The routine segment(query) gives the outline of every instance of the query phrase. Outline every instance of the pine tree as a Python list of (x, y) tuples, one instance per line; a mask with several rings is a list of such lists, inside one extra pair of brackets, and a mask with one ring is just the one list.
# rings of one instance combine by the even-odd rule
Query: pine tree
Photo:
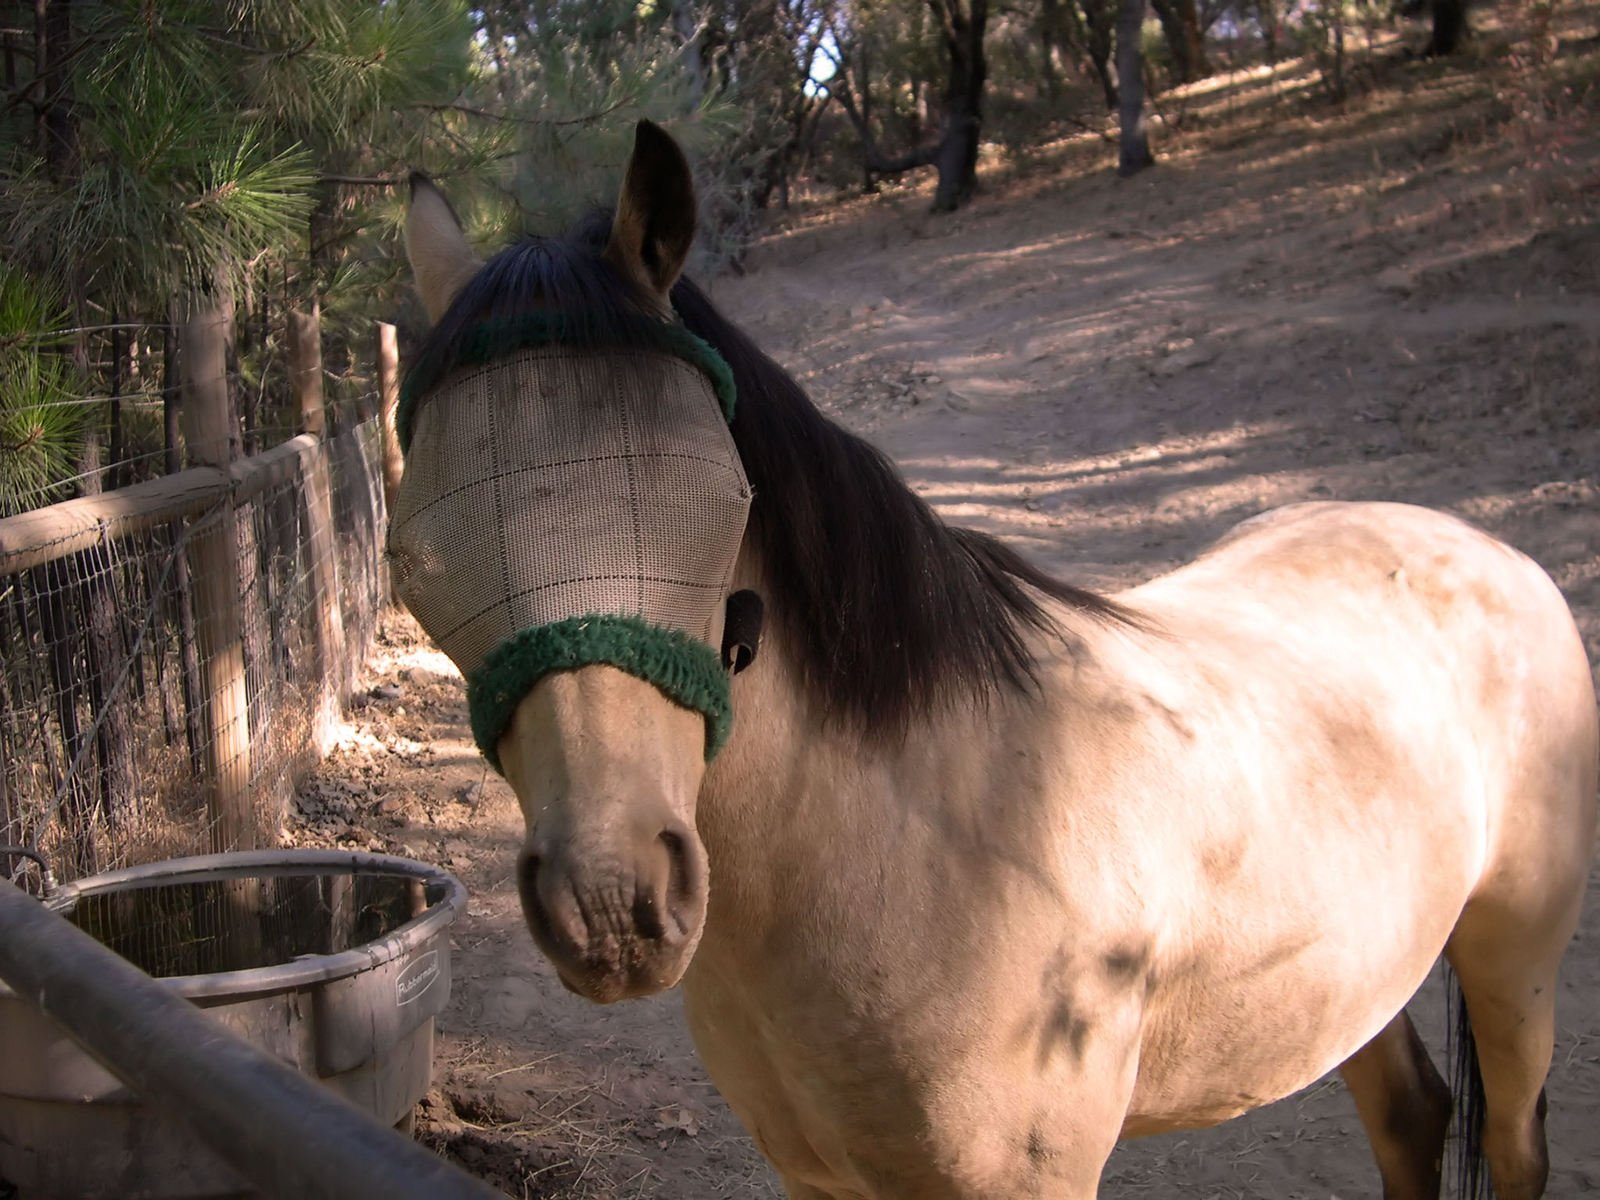
[(78, 452), (84, 408), (70, 393), (66, 358), (59, 353), (61, 337), (40, 333), (67, 325), (66, 314), (55, 301), (21, 273), (0, 263), (0, 515), (7, 515), (53, 499), (52, 485), (70, 474)]
[[(36, 25), (32, 47), (7, 33), (4, 60), (15, 103), (0, 114), (0, 224), (7, 236), (0, 258), (16, 276), (58, 282), (70, 323), (77, 328), (167, 323), (176, 304), (250, 302), (266, 278), (292, 301), (306, 304), (331, 291), (337, 313), (395, 294), (374, 288), (365, 261), (383, 260), (361, 236), (393, 224), (385, 184), (404, 177), (408, 163), (429, 156), (424, 143), (443, 140), (460, 159), (471, 160), (468, 136), (441, 137), (471, 73), (473, 27), (464, 4), (451, 0), (161, 0), (47, 0), (24, 19)], [(105, 375), (119, 372), (129, 348), (116, 331), (76, 334), (63, 386), (84, 394), (106, 389)]]
[(737, 251), (719, 235), (732, 231), (745, 204), (734, 151), (750, 115), (741, 107), (736, 82), (715, 60), (723, 30), (711, 28), (709, 13), (678, 5), (536, 3), (525, 5), (513, 20), (503, 8), (493, 26), (484, 26), (495, 68), (479, 85), (482, 106), (498, 110), (512, 138), (497, 193), (505, 203), (494, 213), (501, 235), (557, 231), (590, 207), (611, 199), (631, 148), (634, 123), (643, 116), (668, 127), (695, 163), (703, 216), (699, 267), (716, 266)]

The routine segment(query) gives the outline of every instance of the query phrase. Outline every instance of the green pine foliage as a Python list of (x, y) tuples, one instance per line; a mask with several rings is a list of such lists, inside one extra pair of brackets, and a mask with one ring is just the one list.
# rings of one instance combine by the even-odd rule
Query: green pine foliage
[(69, 281), (75, 308), (93, 307), (105, 312), (164, 314), (174, 295), (232, 285), (247, 262), (298, 233), (311, 206), (309, 190), (317, 178), (304, 148), (275, 139), (264, 116), (239, 101), (237, 77), (204, 21), (208, 5), (144, 5), (126, 4), (74, 5), (77, 44), (104, 45), (104, 54), (76, 56), (70, 82), (77, 161), (66, 171), (52, 168), (39, 145), (13, 145), (1, 170), (0, 218), (22, 264), (42, 277)]
[(574, 43), (536, 60), (516, 58), (508, 106), (513, 112), (538, 114), (517, 124), (516, 152), (506, 183), (516, 206), (516, 218), (530, 229), (545, 231), (563, 226), (596, 203), (611, 203), (631, 147), (635, 121), (645, 117), (665, 125), (691, 157), (713, 170), (718, 154), (740, 127), (736, 107), (725, 97), (709, 96), (697, 102), (693, 95), (693, 80), (669, 31), (654, 31), (631, 41), (590, 46)]
[(612, 6), (598, 5), (583, 17), (544, 28), (524, 25), (513, 37), (514, 46), (489, 46), (490, 62), (475, 82), (475, 103), (499, 113), (512, 138), (501, 172), (466, 206), (469, 234), (484, 233), (487, 244), (498, 245), (518, 235), (559, 231), (592, 207), (612, 204), (638, 118), (649, 118), (671, 131), (694, 165), (702, 218), (693, 269), (710, 273), (738, 256), (751, 231), (749, 189), (755, 160), (765, 153), (768, 127), (772, 124), (758, 97), (702, 44), (687, 44), (668, 19), (667, 5)]
[[(231, 304), (242, 314), (269, 297), (275, 306), (319, 304), (332, 315), (330, 366), (353, 363), (368, 341), (370, 319), (399, 298), (389, 234), (392, 183), (428, 156), (450, 169), (480, 167), (505, 134), (478, 139), (458, 105), (476, 61), (469, 9), (457, 0), (73, 0), (52, 92), (31, 121), (25, 105), (0, 111), (0, 259), (10, 278), (55, 283), (65, 312), (53, 328), (80, 327), (59, 366), (80, 393), (105, 392), (114, 339), (99, 329), (117, 322), (158, 325), (180, 317), (191, 302)], [(267, 339), (241, 337), (241, 377), (265, 382), (282, 353), (275, 332)], [(47, 109), (65, 119), (70, 151), (46, 137)], [(10, 468), (0, 478), (1, 504), (17, 504)], [(51, 81), (42, 75), (16, 82), (37, 97)], [(24, 77), (34, 66), (31, 55), (7, 57)]]
[(22, 274), (0, 263), (0, 515), (8, 515), (60, 497), (54, 484), (71, 473), (83, 425), (85, 406), (74, 396), (66, 359), (58, 352), (60, 337), (41, 336), (40, 331), (61, 328), (68, 318), (54, 298)]

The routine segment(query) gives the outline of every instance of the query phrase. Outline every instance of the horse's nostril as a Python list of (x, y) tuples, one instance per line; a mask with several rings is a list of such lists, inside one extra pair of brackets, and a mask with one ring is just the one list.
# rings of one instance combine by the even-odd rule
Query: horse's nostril
[(673, 829), (666, 829), (658, 837), (667, 852), (668, 876), (666, 893), (669, 902), (683, 895), (689, 885), (688, 874), (688, 848), (683, 834)]
[(525, 901), (536, 894), (537, 878), (541, 860), (538, 854), (530, 852), (521, 855), (517, 865), (517, 885)]
[(663, 898), (664, 904), (663, 920), (670, 920), (670, 930), (687, 936), (697, 929), (703, 916), (706, 897), (706, 873), (704, 849), (691, 829), (675, 825), (664, 830), (657, 836), (667, 858), (667, 875)]
[(529, 852), (522, 855), (517, 864), (517, 886), (525, 918), (536, 938), (547, 940), (553, 935), (550, 918), (539, 891), (538, 882), (541, 860), (538, 854)]
[(636, 932), (644, 938), (651, 940), (661, 939), (667, 933), (663, 914), (655, 892), (648, 888), (641, 888), (636, 896), (632, 912)]

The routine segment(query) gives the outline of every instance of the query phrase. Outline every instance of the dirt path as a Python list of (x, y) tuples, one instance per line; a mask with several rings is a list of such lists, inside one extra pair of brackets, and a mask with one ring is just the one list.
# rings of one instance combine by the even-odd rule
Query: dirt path
[[(1492, 130), (1480, 130), (1447, 76), (1419, 69), (1394, 89), (1355, 105), (1335, 130), (1313, 114), (1250, 130), (1268, 85), (1242, 82), (1211, 97), (1219, 133), (1130, 183), (1083, 170), (1095, 147), (1058, 147), (1056, 168), (995, 188), (962, 216), (936, 221), (917, 192), (831, 208), (767, 239), (743, 278), (721, 282), (714, 293), (840, 420), (879, 441), (947, 518), (1000, 533), (1069, 578), (1110, 588), (1135, 583), (1185, 559), (1236, 521), (1279, 503), (1314, 497), (1402, 499), (1451, 509), (1510, 539), (1549, 568), (1576, 608), (1593, 658), (1600, 659), (1600, 193), (1594, 136), (1573, 150), (1577, 183), (1562, 205), (1530, 213), (1501, 186), (1511, 160)], [(371, 669), (377, 692), (303, 802), (305, 839), (367, 842), (449, 864), (472, 889), (471, 911), (456, 935), (456, 993), (442, 1024), (439, 1085), (421, 1122), (426, 1137), (515, 1196), (713, 1198), (776, 1196), (769, 1176), (695, 1063), (674, 998), (594, 1009), (562, 992), (524, 934), (510, 874), (522, 823), (507, 788), (485, 773), (467, 735), (458, 678), (404, 618), (393, 618)], [(1350, 1101), (1336, 1079), (1217, 1130), (1126, 1144), (1110, 1162), (1105, 1196), (1352, 1200), (1379, 1192)], [(1600, 877), (1563, 984), (1561, 1028), (1551, 1083), (1552, 1200), (1600, 1191)], [(1432, 987), (1415, 1012), (1438, 1053), (1443, 999)]]

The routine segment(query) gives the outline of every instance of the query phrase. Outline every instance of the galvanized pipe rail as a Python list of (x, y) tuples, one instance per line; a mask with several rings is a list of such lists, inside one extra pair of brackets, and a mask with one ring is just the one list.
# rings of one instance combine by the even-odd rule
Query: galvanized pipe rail
[(193, 1006), (21, 890), (0, 880), (0, 978), (59, 1024), (93, 1056), (138, 1093), (184, 1119), (207, 1146), (264, 1196), (292, 1200), (503, 1200), (502, 1194), (468, 1175), (218, 1025)]

